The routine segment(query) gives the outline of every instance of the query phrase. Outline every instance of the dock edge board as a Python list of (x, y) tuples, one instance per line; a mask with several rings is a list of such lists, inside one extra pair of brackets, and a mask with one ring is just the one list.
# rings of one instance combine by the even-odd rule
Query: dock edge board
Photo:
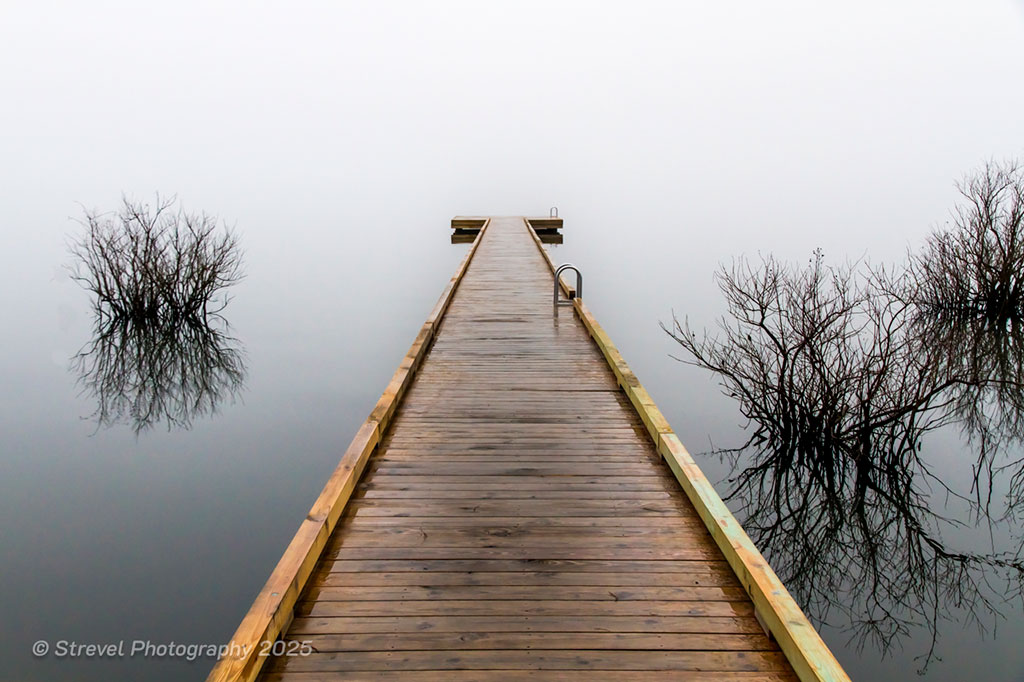
[(381, 440), (440, 326), (457, 288), (469, 266), (489, 223), (486, 219), (472, 245), (444, 290), (370, 415), (360, 427), (325, 486), (228, 644), (226, 655), (216, 663), (207, 678), (207, 682), (249, 682), (256, 678), (268, 657), (264, 654), (291, 622), (295, 606), (355, 488), (372, 453)]
[[(629, 368), (620, 352), (580, 298), (572, 298), (575, 311), (598, 346), (615, 375), (616, 379), (648, 431), (658, 451), (665, 460), (754, 604), (757, 617), (779, 645), (802, 682), (849, 682), (849, 677), (811, 623), (694, 461), (652, 399)], [(557, 267), (528, 221), (524, 218), (524, 224), (544, 258), (553, 275)], [(561, 279), (558, 283), (567, 296), (574, 297), (573, 288)]]

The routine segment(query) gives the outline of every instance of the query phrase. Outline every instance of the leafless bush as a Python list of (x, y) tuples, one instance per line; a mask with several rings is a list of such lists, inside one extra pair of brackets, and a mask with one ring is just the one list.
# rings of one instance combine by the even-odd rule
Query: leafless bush
[(71, 244), (73, 278), (90, 293), (94, 318), (94, 339), (72, 359), (80, 384), (97, 398), (96, 422), (102, 426), (124, 420), (130, 422), (137, 433), (160, 421), (188, 428), (196, 415), (213, 412), (221, 400), (240, 392), (245, 374), (244, 352), (228, 333), (229, 325), (222, 314), (229, 301), (227, 289), (242, 278), (242, 255), (236, 236), (206, 214), (189, 214), (175, 208), (175, 202), (157, 199), (155, 208), (125, 199), (117, 214), (86, 213), (84, 234)]
[(857, 275), (852, 266), (830, 267), (817, 252), (807, 268), (785, 266), (769, 256), (758, 267), (739, 259), (731, 269), (722, 269), (716, 277), (728, 303), (730, 318), (720, 320), (721, 336), (698, 335), (678, 319), (668, 331), (689, 355), (685, 361), (715, 372), (728, 395), (736, 399), (752, 430), (745, 446), (773, 454), (772, 467), (813, 469), (827, 489), (837, 494), (848, 479), (866, 486), (874, 468), (914, 461), (923, 427), (931, 428), (946, 420), (937, 409), (945, 403), (943, 392), (955, 380), (941, 375), (932, 359), (924, 355), (908, 331), (908, 305), (892, 298), (876, 296), (868, 278)]
[(216, 219), (205, 214), (188, 213), (176, 208), (174, 200), (161, 200), (158, 196), (155, 207), (125, 198), (118, 213), (108, 214), (87, 211), (83, 223), (86, 233), (70, 245), (74, 263), (71, 269), (72, 277), (93, 296), (93, 307), (97, 317), (130, 319), (138, 322), (215, 315), (226, 306), (228, 298), (216, 298), (241, 279), (242, 254), (236, 237), (230, 229), (218, 227)]
[[(748, 439), (737, 448), (717, 451), (732, 458), (733, 476), (728, 497), (737, 507), (746, 529), (803, 605), (824, 621), (831, 611), (842, 611), (856, 639), (886, 649), (916, 626), (930, 624), (934, 643), (938, 620), (957, 607), (979, 622), (1002, 599), (988, 588), (992, 572), (1005, 576), (1010, 592), (1021, 594), (1024, 565), (1016, 555), (962, 553), (947, 548), (940, 531), (950, 523), (933, 506), (936, 490), (984, 512), (977, 500), (952, 490), (936, 476), (922, 452), (922, 437), (943, 425), (971, 423), (989, 435), (996, 423), (981, 396), (1004, 387), (1008, 415), (1020, 397), (1017, 346), (1003, 344), (1004, 360), (965, 359), (961, 352), (967, 340), (923, 323), (919, 307), (883, 287), (877, 274), (860, 274), (854, 266), (831, 267), (817, 251), (806, 268), (787, 266), (770, 257), (755, 265), (741, 259), (716, 275), (730, 312), (719, 321), (719, 335), (696, 334), (684, 320), (666, 329), (685, 351), (685, 362), (713, 371), (749, 423)], [(1008, 417), (997, 420), (1006, 434), (1019, 423)], [(977, 460), (976, 475), (992, 459)]]
[(1017, 162), (999, 163), (989, 162), (975, 173), (966, 177), (957, 185), (964, 201), (954, 209), (952, 229), (933, 231), (920, 253), (912, 254), (909, 259), (906, 297), (929, 312), (970, 317), (982, 316), (996, 322), (1024, 315), (1024, 169)]
[[(975, 492), (980, 501), (997, 468), (1004, 475), (1010, 468), (1012, 507), (1024, 506), (1024, 460), (999, 462), (1010, 446), (1024, 442), (1024, 320), (1017, 311), (994, 313), (995, 307), (936, 304), (937, 300), (953, 301), (962, 299), (958, 293), (965, 280), (951, 276), (940, 282), (934, 269), (922, 270), (925, 257), (912, 255), (908, 267), (878, 268), (871, 277), (877, 295), (909, 304), (910, 337), (916, 341), (919, 356), (929, 358), (939, 375), (950, 379), (947, 391), (951, 413), (973, 447), (975, 454)], [(921, 292), (931, 292), (923, 299)]]

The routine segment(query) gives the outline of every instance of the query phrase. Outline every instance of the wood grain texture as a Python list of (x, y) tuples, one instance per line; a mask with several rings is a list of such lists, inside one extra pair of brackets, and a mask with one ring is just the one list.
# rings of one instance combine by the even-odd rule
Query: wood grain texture
[(575, 307), (553, 308), (551, 264), (524, 219), (491, 217), (475, 246), (477, 250), (449, 302), (430, 321), (430, 338), (416, 340), (425, 351), (403, 380), (388, 389), (393, 403), (373, 414), (382, 421), (380, 440), (294, 608), (286, 642), (311, 642), (311, 655), (270, 657), (262, 673), (265, 680), (401, 679), (405, 680), (584, 679), (796, 680), (784, 652), (759, 626), (752, 599), (657, 448), (671, 428), (640, 408), (652, 403), (640, 384), (608, 361)]

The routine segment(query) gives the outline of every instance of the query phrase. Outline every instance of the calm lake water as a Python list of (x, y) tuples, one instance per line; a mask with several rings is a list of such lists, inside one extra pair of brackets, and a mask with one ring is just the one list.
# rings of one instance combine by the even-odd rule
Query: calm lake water
[[(211, 662), (170, 659), (71, 660), (35, 659), (29, 651), (34, 641), (195, 643), (227, 641), (360, 422), (365, 418), (467, 246), (449, 244), (447, 220), (453, 209), (417, 218), (398, 215), (362, 225), (322, 216), (312, 229), (345, 234), (345, 249), (324, 251), (310, 235), (271, 239), (266, 217), (239, 215), (248, 274), (227, 311), (236, 336), (245, 346), (250, 370), (243, 398), (182, 431), (155, 427), (136, 438), (127, 425), (95, 430), (92, 397), (79, 394), (67, 360), (90, 336), (87, 296), (59, 270), (67, 259), (58, 229), (21, 245), (28, 262), (49, 266), (26, 268), (21, 292), (4, 291), (5, 303), (22, 322), (8, 329), (0, 421), (5, 443), (0, 495), (5, 606), (18, 617), (4, 619), (3, 654), (12, 680), (203, 679)], [(576, 262), (586, 275), (587, 300), (693, 453), (741, 442), (738, 413), (707, 374), (670, 359), (674, 344), (657, 325), (671, 319), (672, 308), (698, 325), (725, 311), (711, 279), (713, 264), (727, 256), (704, 244), (702, 254), (682, 247), (676, 254), (647, 249), (645, 240), (671, 237), (654, 224), (563, 209), (566, 244), (552, 247), (555, 260)], [(1021, 679), (1024, 674), (1024, 614), (1019, 603), (998, 604), (1002, 620), (983, 619), (987, 633), (961, 623), (957, 612), (938, 625), (939, 640), (925, 680), (968, 680), (984, 664), (989, 679)], [(929, 649), (931, 630), (919, 613), (908, 617), (921, 623), (886, 652), (848, 642), (847, 623), (833, 615), (822, 633), (855, 680), (912, 678)], [(929, 456), (950, 486), (964, 486), (970, 465), (953, 433), (929, 439)], [(985, 551), (989, 530), (966, 527), (943, 530), (952, 547)], [(999, 525), (993, 543), (1012, 550), (1021, 528)], [(718, 480), (729, 471), (715, 456), (699, 458), (710, 478)], [(961, 514), (935, 495), (937, 510)]]

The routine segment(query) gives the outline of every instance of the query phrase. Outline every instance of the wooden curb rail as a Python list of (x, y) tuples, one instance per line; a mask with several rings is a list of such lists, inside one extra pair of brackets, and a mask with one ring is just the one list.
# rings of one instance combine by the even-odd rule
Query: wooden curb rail
[[(658, 451), (665, 460), (754, 604), (758, 618), (778, 644), (802, 682), (850, 682), (848, 676), (808, 619), (698, 467), (652, 399), (629, 368), (621, 354), (581, 299), (573, 298), (574, 309), (615, 374), (616, 379), (648, 431)], [(524, 223), (554, 276), (557, 267), (528, 221), (524, 219)], [(567, 296), (574, 297), (573, 288), (560, 279), (558, 283)]]
[(359, 429), (328, 481), (228, 644), (227, 653), (212, 669), (207, 682), (248, 682), (255, 679), (267, 657), (269, 647), (290, 624), (295, 605), (349, 500), (370, 456), (382, 438), (399, 404), (429, 348), (455, 293), (486, 231), (487, 220), (436, 304), (371, 414)]

